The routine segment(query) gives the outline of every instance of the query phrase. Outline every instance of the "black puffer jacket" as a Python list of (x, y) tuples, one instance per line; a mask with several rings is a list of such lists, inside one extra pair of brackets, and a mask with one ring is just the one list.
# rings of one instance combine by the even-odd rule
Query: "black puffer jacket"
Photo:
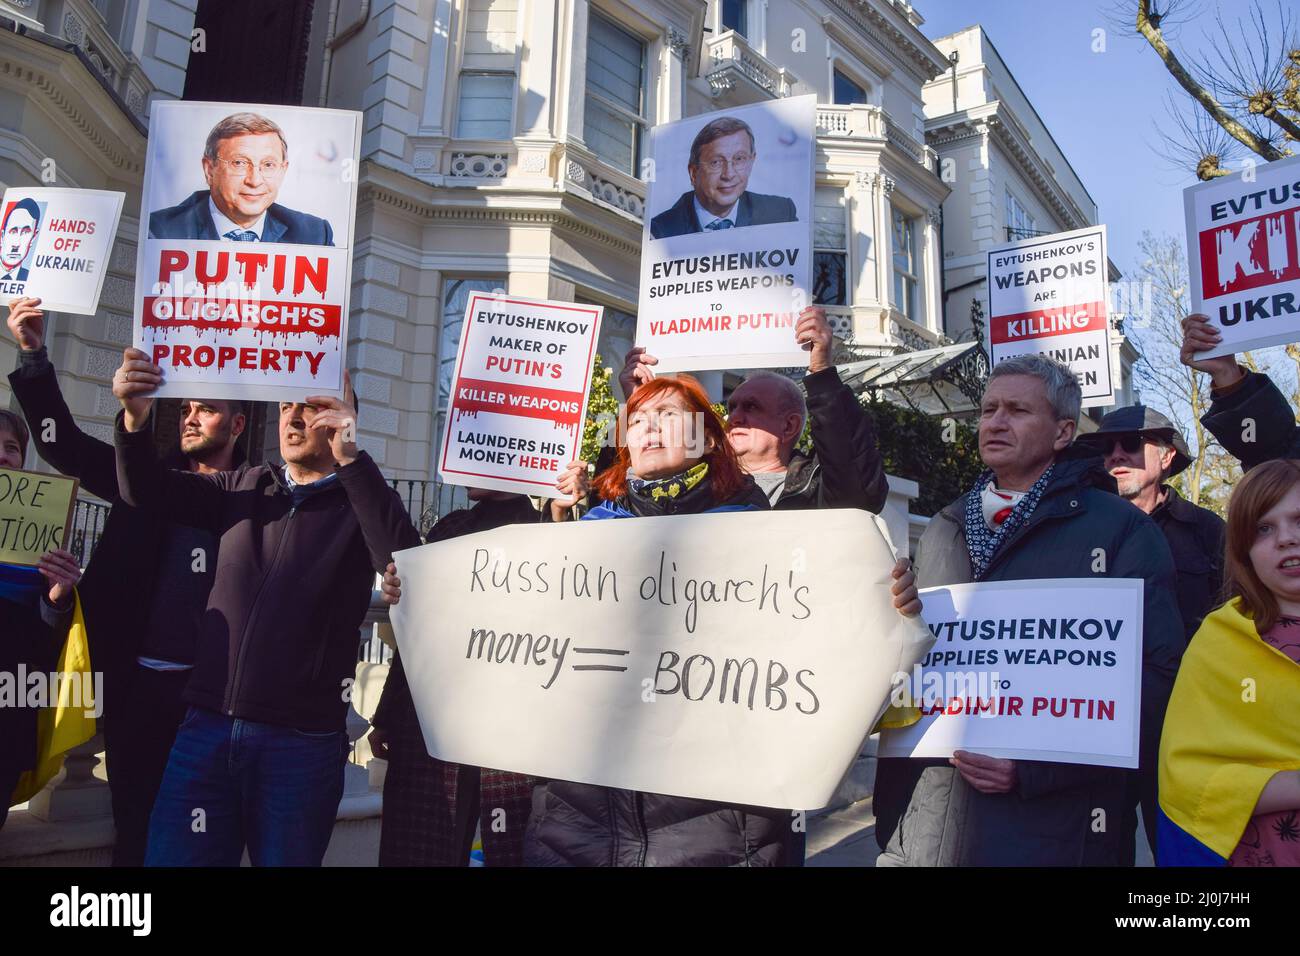
[[(1108, 767), (1038, 761), (1017, 761), (1018, 787), (1010, 793), (986, 794), (974, 789), (944, 760), (890, 758), (879, 761), (873, 804), (882, 854), (876, 865), (967, 866), (1121, 865), (1121, 825), (1130, 771)], [(1165, 709), (1185, 641), (1176, 599), (1173, 559), (1164, 536), (1148, 516), (1118, 496), (1099, 455), (1074, 447), (1061, 453), (1041, 500), (1022, 528), (997, 551), (982, 581), (1008, 581), (1090, 577), (1141, 578), (1144, 582), (1140, 758), (1143, 771), (1153, 774)], [(973, 580), (965, 532), (964, 495), (932, 518), (917, 549), (916, 568), (919, 588), (965, 583)], [(1094, 571), (1097, 549), (1105, 551), (1106, 571)], [(1097, 810), (1104, 810), (1108, 826), (1096, 828)]]
[(795, 454), (788, 466), (785, 485), (774, 507), (778, 510), (825, 508), (856, 508), (879, 514), (885, 505), (888, 487), (873, 421), (850, 388), (841, 381), (836, 370), (832, 367), (806, 376), (804, 380), (813, 447), (813, 455)]
[[(526, 866), (759, 866), (802, 865), (802, 834), (794, 832), (792, 811), (722, 804), (717, 802), (553, 780), (535, 788), (525, 847)], [(726, 502), (715, 502), (708, 479), (681, 496), (656, 502), (631, 494), (603, 506), (604, 517), (702, 513), (720, 508), (766, 510), (769, 502), (749, 477), (741, 492)]]

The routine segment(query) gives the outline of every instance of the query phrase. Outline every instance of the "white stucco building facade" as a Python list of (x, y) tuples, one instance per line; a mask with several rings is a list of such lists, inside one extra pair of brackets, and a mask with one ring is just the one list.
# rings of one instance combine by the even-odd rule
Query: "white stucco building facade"
[[(974, 334), (970, 321), (971, 299), (979, 299), (984, 316), (988, 316), (987, 251), (1008, 242), (1036, 235), (1068, 231), (1099, 223), (1099, 210), (1093, 199), (982, 27), (975, 25), (933, 42), (949, 61), (946, 72), (925, 84), (926, 142), (939, 153), (941, 175), (953, 189), (944, 202), (944, 329), (953, 339), (970, 340)], [(1120, 406), (1135, 401), (1131, 370), (1138, 353), (1122, 332), (1111, 325), (1112, 368), (1118, 371), (1115, 399)], [(1112, 263), (1109, 278), (1117, 282), (1121, 276)]]

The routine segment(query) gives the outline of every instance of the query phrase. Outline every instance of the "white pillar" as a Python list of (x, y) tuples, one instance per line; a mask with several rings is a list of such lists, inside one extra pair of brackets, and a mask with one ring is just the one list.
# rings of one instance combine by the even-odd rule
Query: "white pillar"
[(561, 127), (567, 139), (583, 143), (586, 87), (586, 69), (589, 7), (588, 0), (571, 0), (571, 28), (567, 33), (570, 45), (567, 58), (568, 69), (567, 98)]
[(441, 136), (447, 134), (444, 128), (445, 100), (448, 89), (446, 79), (452, 20), (451, 0), (433, 0), (432, 21), (428, 44), (428, 57), (425, 74), (425, 89), (419, 131), (423, 135)]
[(552, 138), (554, 131), (553, 115), (556, 111), (555, 88), (556, 58), (556, 6), (553, 0), (529, 0), (521, 16), (521, 35), (524, 39), (525, 55), (522, 62), (519, 87), (520, 107), (519, 125), (520, 135), (525, 138)]

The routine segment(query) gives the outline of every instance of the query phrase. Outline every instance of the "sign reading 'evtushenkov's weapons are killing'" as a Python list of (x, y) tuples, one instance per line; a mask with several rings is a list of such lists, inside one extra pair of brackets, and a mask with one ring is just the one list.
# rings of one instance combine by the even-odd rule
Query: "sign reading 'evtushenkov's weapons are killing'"
[(1184, 189), (1189, 271), (1193, 312), (1205, 313), (1222, 334), (1221, 346), (1198, 356), (1205, 358), (1300, 341), (1300, 157), (1290, 157)]
[(1027, 239), (988, 251), (989, 329), (990, 362), (994, 365), (1008, 358), (1027, 353), (1044, 353), (1071, 368), (1081, 386), (1084, 407), (1113, 403), (1105, 225)]

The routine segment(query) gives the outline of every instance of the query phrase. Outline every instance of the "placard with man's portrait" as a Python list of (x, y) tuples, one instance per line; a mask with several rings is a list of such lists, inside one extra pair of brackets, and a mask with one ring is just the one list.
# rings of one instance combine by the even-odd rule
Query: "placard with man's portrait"
[(164, 369), (162, 396), (201, 393), (212, 398), (289, 401), (315, 394), (342, 395), (361, 123), (360, 113), (326, 109), (238, 104), (155, 102), (151, 115), (137, 269), (135, 344)]
[(795, 344), (794, 329), (800, 311), (809, 301), (815, 142), (815, 96), (802, 96), (695, 116), (652, 129), (643, 243), (637, 342), (658, 358), (657, 371), (806, 365), (808, 355)]

